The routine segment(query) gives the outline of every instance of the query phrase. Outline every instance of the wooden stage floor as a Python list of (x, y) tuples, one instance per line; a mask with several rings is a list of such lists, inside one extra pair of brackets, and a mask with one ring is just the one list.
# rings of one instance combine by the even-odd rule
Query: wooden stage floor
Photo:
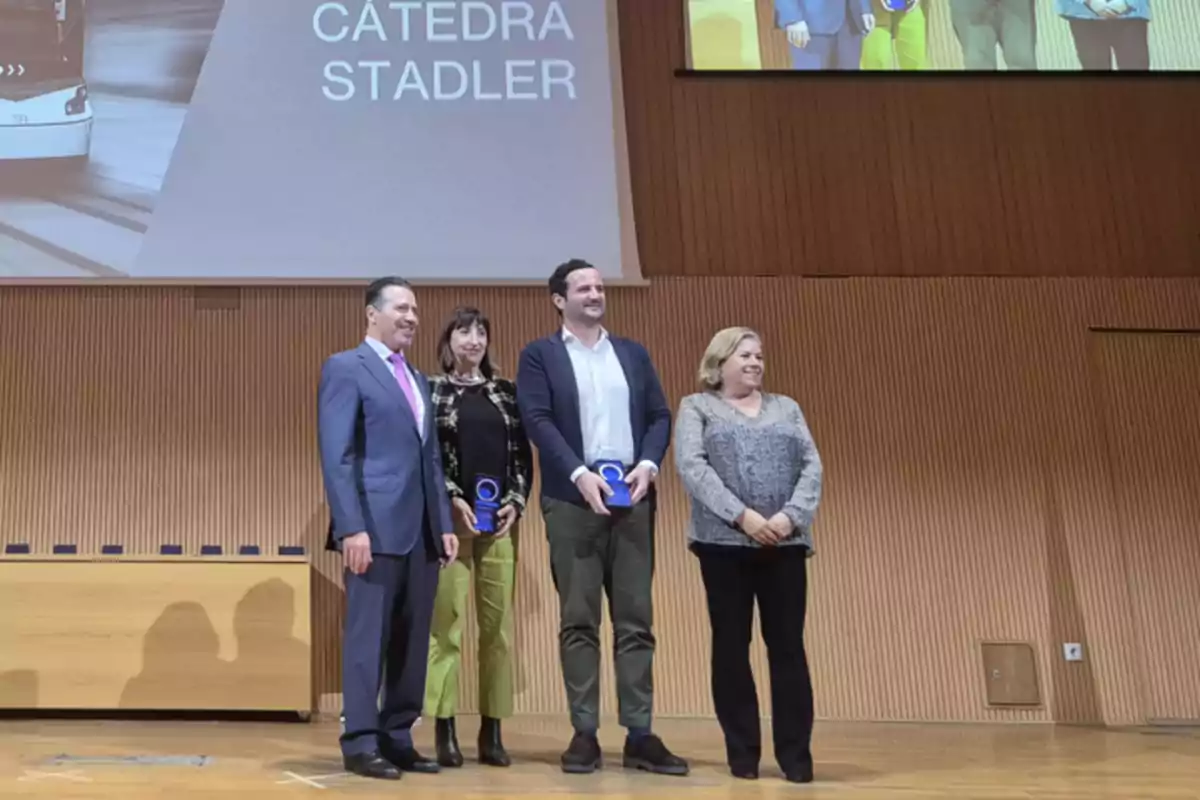
[[(713, 721), (661, 720), (657, 727), (672, 748), (692, 761), (693, 771), (688, 778), (670, 778), (623, 771), (618, 765), (622, 733), (613, 723), (600, 733), (609, 767), (592, 776), (566, 776), (556, 768), (569, 731), (563, 719), (520, 718), (506, 725), (506, 742), (516, 762), (507, 770), (468, 764), (435, 776), (407, 775), (399, 782), (377, 782), (342, 774), (336, 748), (337, 723), (181, 722), (42, 720), (0, 720), (0, 798), (153, 798), (247, 797), (403, 797), (413, 800), (508, 797), (536, 800), (576, 795), (634, 799), (815, 797), (854, 800), (980, 799), (1121, 800), (1200, 798), (1200, 736), (1186, 732), (1109, 731), (1068, 727), (818, 723), (816, 744), (817, 782), (806, 787), (784, 783), (773, 763), (764, 761), (762, 778), (755, 782), (734, 780), (725, 769), (719, 729)], [(474, 753), (475, 718), (462, 718), (459, 729), (468, 760)], [(431, 725), (417, 728), (417, 746), (431, 754)]]

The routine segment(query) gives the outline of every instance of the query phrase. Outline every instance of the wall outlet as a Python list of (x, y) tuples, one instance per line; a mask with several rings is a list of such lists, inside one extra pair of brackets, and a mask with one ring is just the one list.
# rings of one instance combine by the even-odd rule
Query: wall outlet
[(1064, 657), (1067, 662), (1078, 662), (1083, 660), (1083, 655), (1082, 644), (1078, 643), (1064, 643), (1063, 647)]

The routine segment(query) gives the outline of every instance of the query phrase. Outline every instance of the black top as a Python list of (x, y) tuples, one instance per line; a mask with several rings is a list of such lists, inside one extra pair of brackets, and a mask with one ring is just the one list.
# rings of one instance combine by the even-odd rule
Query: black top
[(476, 476), (483, 474), (497, 479), (500, 483), (500, 497), (507, 491), (505, 478), (507, 465), (508, 432), (502, 413), (489, 399), (484, 391), (484, 384), (474, 386), (463, 387), (457, 410), (458, 420), (458, 443), (461, 460), (464, 498), (469, 504), (474, 502)]

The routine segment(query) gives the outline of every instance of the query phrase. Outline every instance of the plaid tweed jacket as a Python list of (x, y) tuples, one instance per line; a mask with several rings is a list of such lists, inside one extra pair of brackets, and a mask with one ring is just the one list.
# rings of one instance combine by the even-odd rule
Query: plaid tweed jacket
[[(515, 384), (507, 379), (495, 377), (484, 384), (484, 393), (500, 412), (506, 426), (508, 435), (508, 456), (506, 470), (507, 491), (500, 505), (513, 504), (520, 512), (524, 511), (532, 482), (532, 455), (531, 448), (523, 427), (517, 405)], [(464, 497), (459, 452), (457, 407), (464, 391), (446, 375), (429, 376), (431, 394), (435, 411), (435, 420), (441, 449), (447, 492), (451, 498)]]

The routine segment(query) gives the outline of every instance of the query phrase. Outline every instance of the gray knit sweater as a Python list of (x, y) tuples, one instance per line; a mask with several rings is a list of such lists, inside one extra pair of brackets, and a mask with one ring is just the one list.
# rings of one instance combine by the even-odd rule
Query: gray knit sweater
[(691, 541), (707, 544), (762, 547), (733, 523), (748, 506), (768, 518), (782, 511), (796, 526), (791, 536), (778, 546), (802, 545), (814, 552), (811, 528), (821, 496), (823, 469), (817, 448), (798, 404), (789, 397), (763, 392), (760, 414), (752, 418), (727, 403), (715, 393), (705, 392), (684, 397), (675, 422), (674, 456), (678, 472), (693, 503), (688, 535)]

